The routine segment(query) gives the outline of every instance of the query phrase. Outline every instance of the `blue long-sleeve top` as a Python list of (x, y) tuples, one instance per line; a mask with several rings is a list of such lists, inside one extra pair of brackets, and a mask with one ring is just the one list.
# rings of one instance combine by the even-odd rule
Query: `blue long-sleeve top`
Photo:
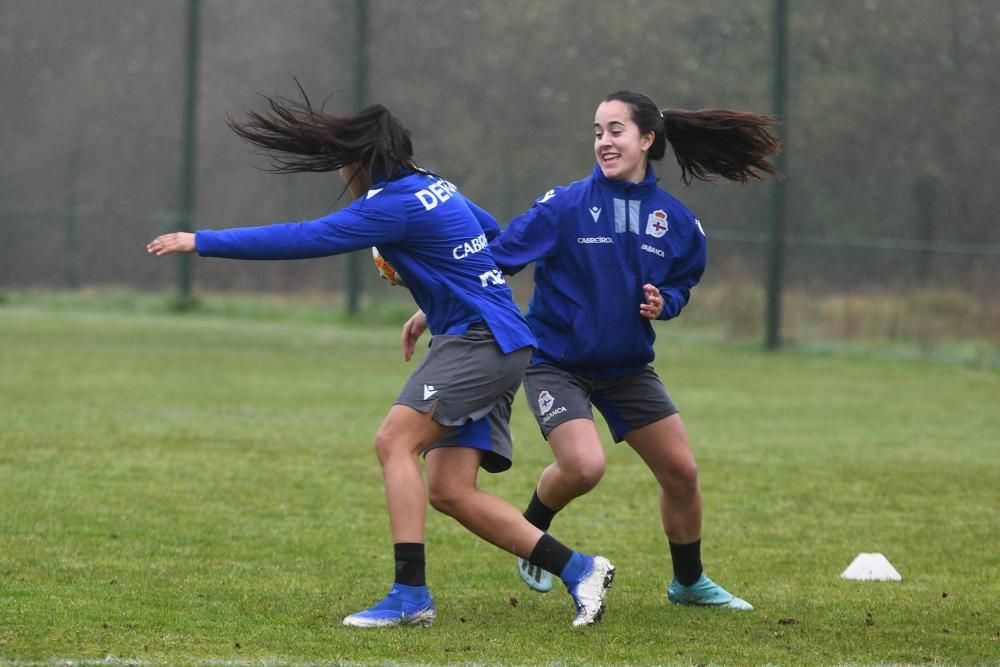
[(653, 360), (655, 333), (650, 321), (640, 315), (639, 306), (645, 301), (644, 284), (657, 286), (665, 303), (659, 319), (675, 318), (688, 302), (691, 288), (700, 280), (706, 264), (705, 234), (694, 214), (672, 195), (657, 187), (655, 173), (651, 166), (640, 183), (609, 180), (596, 165), (591, 177), (547, 192), (527, 211), (515, 217), (489, 245), (496, 263), (504, 272), (512, 275), (534, 261), (534, 293), (526, 316), (539, 342), (531, 364), (548, 363), (582, 376), (603, 377), (622, 375), (638, 370)]
[(431, 334), (464, 334), (470, 325), (484, 321), (505, 353), (535, 344), (535, 340), (488, 248), (488, 241), (497, 235), (500, 227), (491, 215), (466, 198), (452, 184), (434, 175), (411, 172), (393, 180), (381, 180), (346, 208), (312, 221), (196, 232), (196, 249), (200, 256), (264, 260), (302, 259), (334, 255), (374, 246), (398, 272), (426, 316)]

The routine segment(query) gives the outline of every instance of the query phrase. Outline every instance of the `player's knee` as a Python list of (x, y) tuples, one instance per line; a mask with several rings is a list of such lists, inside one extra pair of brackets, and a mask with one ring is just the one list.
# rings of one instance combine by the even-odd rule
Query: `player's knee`
[(462, 506), (462, 499), (464, 495), (458, 486), (450, 484), (438, 484), (430, 483), (428, 489), (428, 495), (431, 506), (436, 510), (448, 516), (456, 517), (460, 512)]
[(375, 436), (374, 445), (375, 452), (380, 462), (384, 463), (394, 455), (403, 451), (403, 443), (400, 442), (399, 438), (393, 437), (391, 431), (381, 427)]
[(601, 459), (590, 459), (578, 461), (567, 471), (572, 484), (581, 494), (589, 491), (596, 487), (603, 477), (606, 469), (606, 464), (602, 457)]
[(696, 462), (692, 459), (680, 467), (678, 474), (683, 483), (690, 486), (697, 486), (698, 480), (698, 474)]
[(694, 460), (692, 459), (674, 467), (671, 471), (669, 484), (666, 490), (669, 494), (675, 497), (690, 497), (697, 493), (699, 487), (697, 470), (697, 466)]

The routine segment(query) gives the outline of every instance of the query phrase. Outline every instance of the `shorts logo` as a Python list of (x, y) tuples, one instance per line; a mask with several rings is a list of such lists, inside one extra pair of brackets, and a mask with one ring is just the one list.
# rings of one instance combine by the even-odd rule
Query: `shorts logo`
[(538, 400), (538, 405), (541, 414), (545, 414), (552, 408), (555, 399), (547, 390), (543, 390), (539, 393)]
[(658, 238), (663, 237), (669, 229), (666, 212), (658, 209), (650, 214), (647, 219), (646, 234)]
[(438, 390), (432, 385), (424, 384), (423, 387), (424, 400), (429, 400), (433, 395), (437, 393)]
[(558, 415), (566, 412), (567, 408), (564, 406), (560, 406), (548, 414), (543, 418), (542, 422), (547, 425), (549, 421)]

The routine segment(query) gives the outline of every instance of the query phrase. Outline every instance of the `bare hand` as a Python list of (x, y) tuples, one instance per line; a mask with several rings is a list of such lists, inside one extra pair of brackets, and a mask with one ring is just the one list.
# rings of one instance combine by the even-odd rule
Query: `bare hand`
[(418, 310), (404, 325), (402, 333), (402, 350), (405, 361), (410, 361), (414, 353), (416, 342), (428, 327), (426, 316), (422, 310)]
[(662, 312), (663, 308), (663, 297), (658, 288), (650, 284), (645, 284), (643, 287), (645, 294), (645, 303), (640, 305), (640, 315), (648, 319), (653, 320), (657, 319)]
[(196, 251), (195, 240), (195, 234), (183, 232), (176, 232), (162, 235), (157, 237), (147, 245), (147, 252), (158, 256), (162, 256), (177, 252), (190, 253)]

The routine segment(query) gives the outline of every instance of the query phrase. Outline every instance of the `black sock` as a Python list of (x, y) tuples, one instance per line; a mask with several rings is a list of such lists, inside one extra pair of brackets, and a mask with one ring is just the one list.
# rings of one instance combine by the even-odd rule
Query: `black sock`
[(545, 532), (536, 544), (528, 560), (532, 563), (558, 576), (563, 570), (573, 555), (573, 551)]
[(425, 548), (423, 543), (395, 543), (394, 547), (395, 563), (395, 582), (401, 584), (409, 586), (425, 586)]
[(698, 580), (703, 571), (700, 553), (700, 539), (688, 544), (676, 544), (668, 540), (673, 565), (674, 575), (682, 586), (690, 586)]
[(533, 495), (528, 507), (524, 513), (524, 517), (535, 526), (544, 531), (548, 531), (554, 517), (558, 510), (553, 510), (542, 503), (539, 499), (536, 490)]

